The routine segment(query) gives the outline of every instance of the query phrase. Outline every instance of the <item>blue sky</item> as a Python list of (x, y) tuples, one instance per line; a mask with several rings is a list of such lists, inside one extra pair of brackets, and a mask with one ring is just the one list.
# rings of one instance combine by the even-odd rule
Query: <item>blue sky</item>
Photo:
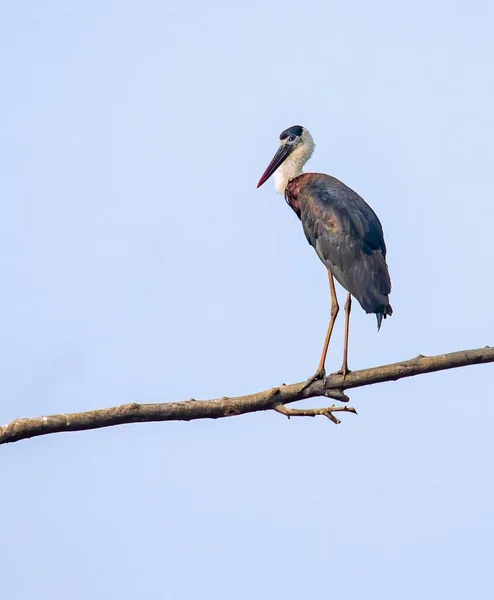
[[(23, 416), (99, 408), (130, 401), (149, 402), (238, 395), (309, 377), (317, 366), (329, 313), (329, 292), (324, 268), (306, 242), (299, 223), (270, 183), (256, 191), (256, 184), (277, 146), (279, 132), (294, 123), (309, 127), (317, 146), (308, 168), (333, 174), (362, 195), (380, 215), (388, 247), (394, 314), (376, 335), (374, 319), (355, 306), (351, 324), (350, 367), (354, 369), (494, 343), (492, 313), (493, 131), (493, 4), (488, 2), (278, 2), (85, 1), (30, 1), (3, 4), (0, 32), (2, 89), (0, 268), (2, 274), (1, 423)], [(40, 438), (1, 447), (3, 539), (0, 557), (2, 592), (8, 598), (205, 598), (218, 599), (282, 598), (491, 598), (494, 521), (492, 364), (354, 390), (350, 397), (360, 416), (345, 415), (339, 428), (323, 419), (286, 419), (271, 412), (211, 422), (145, 424)], [(343, 320), (341, 316), (328, 357), (328, 371), (341, 365)]]

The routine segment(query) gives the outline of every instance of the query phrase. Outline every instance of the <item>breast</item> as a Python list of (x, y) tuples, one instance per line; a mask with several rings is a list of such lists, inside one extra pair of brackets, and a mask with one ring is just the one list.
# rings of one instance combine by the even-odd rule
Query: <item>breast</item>
[(285, 199), (287, 203), (297, 215), (300, 220), (301, 217), (301, 189), (305, 186), (307, 179), (311, 174), (307, 173), (299, 176), (288, 182), (285, 191)]

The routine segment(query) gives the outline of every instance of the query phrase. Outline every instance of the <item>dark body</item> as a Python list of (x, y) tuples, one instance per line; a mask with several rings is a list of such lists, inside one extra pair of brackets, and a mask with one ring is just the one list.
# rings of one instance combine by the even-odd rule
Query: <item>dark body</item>
[(341, 285), (357, 299), (366, 313), (376, 313), (379, 328), (383, 318), (393, 313), (389, 301), (391, 283), (386, 261), (386, 248), (381, 223), (372, 209), (359, 195), (337, 179), (326, 174), (312, 173), (305, 173), (288, 182), (285, 192), (285, 199), (300, 219), (307, 239), (322, 261)]

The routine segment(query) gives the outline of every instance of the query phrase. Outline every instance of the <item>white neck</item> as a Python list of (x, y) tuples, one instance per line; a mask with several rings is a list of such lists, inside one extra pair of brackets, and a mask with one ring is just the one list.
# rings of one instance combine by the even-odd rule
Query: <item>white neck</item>
[(278, 193), (283, 195), (289, 181), (297, 177), (302, 174), (302, 170), (305, 164), (312, 156), (315, 146), (312, 138), (309, 132), (304, 128), (301, 138), (301, 141), (289, 156), (275, 172), (275, 188)]

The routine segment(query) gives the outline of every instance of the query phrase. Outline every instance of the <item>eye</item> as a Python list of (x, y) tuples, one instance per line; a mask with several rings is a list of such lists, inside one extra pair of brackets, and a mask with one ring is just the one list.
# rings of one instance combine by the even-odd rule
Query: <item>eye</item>
[(290, 138), (289, 136), (288, 141), (292, 142), (295, 141), (296, 137), (295, 135), (290, 135)]

